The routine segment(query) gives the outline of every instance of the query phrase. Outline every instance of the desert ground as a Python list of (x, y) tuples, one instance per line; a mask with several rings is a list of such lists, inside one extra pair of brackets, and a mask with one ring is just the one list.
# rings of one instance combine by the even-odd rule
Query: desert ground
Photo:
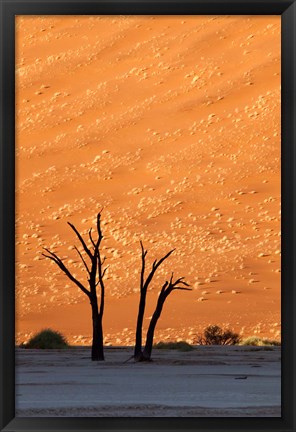
[[(140, 239), (148, 250), (147, 266), (173, 248), (174, 252), (160, 268), (148, 292), (144, 331), (154, 308), (159, 290), (173, 270), (176, 277), (183, 276), (193, 289), (189, 292), (174, 292), (167, 300), (155, 334), (155, 340), (186, 340), (190, 343), (209, 323), (232, 328), (244, 337), (252, 335), (281, 340), (280, 294), (281, 263), (280, 192), (280, 16), (17, 16), (16, 23), (16, 343), (26, 342), (32, 334), (46, 327), (61, 331), (72, 345), (88, 345), (91, 341), (91, 319), (88, 299), (55, 265), (41, 255), (44, 246), (57, 253), (68, 267), (83, 283), (87, 283), (83, 264), (73, 247), (80, 244), (66, 222), (72, 222), (87, 240), (89, 229), (95, 226), (97, 212), (102, 209), (103, 253), (106, 257), (106, 300), (104, 320), (105, 345), (133, 345), (138, 304), (141, 258)], [(232, 375), (244, 373), (244, 363), (231, 372), (231, 389), (254, 385), (255, 375), (244, 381), (234, 380)], [(157, 365), (145, 365), (147, 378), (151, 370), (178, 370), (182, 381), (182, 367)], [(99, 380), (101, 368), (107, 368), (106, 391), (113, 365), (88, 365)], [(35, 367), (35, 354), (21, 351), (20, 360), (30, 359), (24, 370)], [(139, 373), (141, 365), (127, 365), (122, 370)], [(197, 370), (201, 375), (213, 366), (198, 365)], [(262, 375), (263, 385), (279, 385)], [(64, 385), (65, 399), (72, 386)], [(39, 399), (40, 387), (31, 385), (34, 390)], [(34, 383), (37, 373), (26, 377)], [(44, 359), (49, 362), (52, 354), (44, 353)], [(46, 377), (48, 369), (39, 365)], [(145, 396), (144, 402), (150, 404), (152, 400)], [(33, 408), (21, 405), (20, 410)], [(127, 397), (126, 404), (134, 401)], [(242, 405), (248, 407), (248, 399)]]
[(17, 350), (16, 357), (17, 366), (16, 383), (16, 415), (21, 417), (30, 416), (121, 417), (125, 416), (178, 417), (277, 417), (281, 415), (280, 347), (239, 347), (199, 346), (189, 352), (180, 352), (169, 350), (154, 350), (152, 363), (125, 362), (132, 354), (132, 348), (106, 348), (106, 362), (90, 362), (90, 348), (72, 348), (64, 351)]

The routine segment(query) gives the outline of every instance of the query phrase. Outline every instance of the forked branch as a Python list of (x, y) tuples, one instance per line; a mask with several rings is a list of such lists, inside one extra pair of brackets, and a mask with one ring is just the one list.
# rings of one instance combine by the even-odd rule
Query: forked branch
[(75, 278), (62, 261), (57, 255), (48, 249), (47, 248), (43, 248), (49, 255), (42, 253), (43, 256), (51, 260), (56, 263), (61, 270), (66, 274), (68, 278), (72, 281), (89, 297), (90, 297), (90, 292), (84, 287), (82, 283)]

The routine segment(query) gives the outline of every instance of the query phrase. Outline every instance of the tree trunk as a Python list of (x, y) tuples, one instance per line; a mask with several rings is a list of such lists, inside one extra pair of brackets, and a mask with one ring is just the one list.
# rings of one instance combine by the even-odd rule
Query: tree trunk
[(138, 361), (142, 361), (142, 331), (143, 319), (145, 308), (146, 292), (142, 291), (141, 289), (139, 308), (136, 331), (136, 339), (134, 355), (134, 359)]
[(149, 361), (151, 360), (151, 356), (153, 343), (154, 333), (157, 322), (161, 314), (164, 302), (166, 297), (165, 296), (160, 294), (159, 298), (158, 299), (157, 305), (152, 317), (148, 328), (145, 347), (143, 353), (143, 360), (145, 361)]
[(91, 304), (92, 308), (92, 313), (93, 335), (91, 357), (92, 361), (104, 361), (103, 335), (102, 322), (102, 318), (98, 312), (98, 307), (96, 302), (95, 302)]

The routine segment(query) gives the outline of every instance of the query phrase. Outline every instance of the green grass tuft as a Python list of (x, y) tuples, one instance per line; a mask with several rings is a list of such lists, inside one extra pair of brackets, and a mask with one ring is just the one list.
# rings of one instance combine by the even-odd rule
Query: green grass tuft
[(69, 346), (64, 336), (60, 333), (56, 331), (49, 329), (44, 329), (32, 337), (26, 344), (22, 344), (22, 347), (29, 349), (63, 349)]
[(173, 350), (177, 350), (185, 352), (188, 351), (192, 351), (194, 348), (190, 344), (185, 341), (173, 342), (162, 342), (162, 341), (154, 345), (154, 348), (159, 349)]
[(240, 343), (240, 345), (245, 346), (280, 346), (281, 344), (281, 343), (275, 340), (270, 340), (266, 338), (260, 338), (256, 336), (252, 336), (242, 340)]

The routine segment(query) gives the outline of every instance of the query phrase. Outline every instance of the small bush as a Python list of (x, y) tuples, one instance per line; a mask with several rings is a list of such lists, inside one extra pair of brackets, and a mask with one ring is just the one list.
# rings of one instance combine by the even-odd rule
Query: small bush
[(235, 333), (229, 329), (224, 330), (217, 325), (209, 325), (204, 331), (203, 335), (198, 336), (197, 341), (198, 345), (235, 345), (239, 344), (241, 338), (240, 338), (239, 334)]
[(182, 341), (178, 342), (160, 342), (154, 345), (154, 348), (159, 349), (165, 349), (169, 350), (169, 349), (173, 350), (186, 351), (190, 351), (194, 349), (190, 344), (185, 341)]
[(266, 338), (264, 338), (262, 339), (256, 336), (251, 336), (241, 341), (240, 345), (245, 346), (280, 346), (281, 344), (281, 343), (275, 340), (270, 340)]
[(24, 346), (25, 348), (32, 349), (60, 349), (67, 348), (68, 344), (66, 340), (62, 334), (56, 331), (49, 329), (44, 329), (32, 337)]

